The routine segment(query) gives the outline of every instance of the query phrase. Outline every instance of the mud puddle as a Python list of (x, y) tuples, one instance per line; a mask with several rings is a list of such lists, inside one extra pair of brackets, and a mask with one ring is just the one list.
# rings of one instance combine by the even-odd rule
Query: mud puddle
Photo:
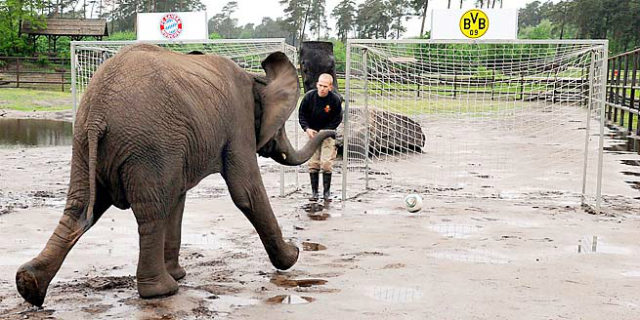
[(306, 288), (314, 286), (324, 285), (329, 281), (321, 279), (291, 279), (285, 275), (276, 274), (271, 278), (270, 282), (280, 287), (289, 288), (293, 288), (297, 287)]
[(432, 231), (434, 231), (443, 236), (452, 238), (461, 239), (467, 238), (481, 230), (481, 226), (462, 224), (437, 224), (428, 226), (426, 227)]
[(0, 147), (25, 146), (34, 147), (66, 146), (72, 144), (72, 135), (73, 131), (71, 122), (37, 119), (0, 119)]
[(421, 291), (417, 288), (405, 287), (377, 286), (373, 286), (375, 287), (370, 287), (367, 291), (367, 295), (372, 298), (379, 301), (397, 303), (406, 303), (420, 300), (423, 295)]
[(323, 221), (328, 219), (332, 217), (336, 217), (341, 215), (338, 213), (329, 213), (332, 203), (331, 201), (321, 201), (317, 202), (310, 202), (306, 204), (301, 207), (307, 214), (310, 219), (316, 221)]
[(312, 302), (316, 299), (312, 297), (293, 295), (277, 295), (266, 300), (265, 302), (268, 304), (276, 305), (281, 304), (307, 304)]
[[(577, 252), (580, 253), (603, 254), (627, 255), (632, 254), (634, 251), (626, 247), (617, 246), (603, 239), (596, 236), (584, 236), (578, 239)], [(569, 250), (576, 252), (575, 248)]]
[(0, 318), (5, 319), (102, 319), (110, 318), (117, 319), (211, 319), (230, 315), (235, 309), (260, 303), (257, 299), (231, 295), (216, 295), (200, 289), (182, 285), (178, 293), (172, 296), (155, 299), (141, 299), (133, 285), (132, 277), (109, 277), (102, 280), (99, 277), (66, 285), (50, 292), (43, 309), (31, 308), (26, 308), (27, 303), (15, 302), (19, 306), (5, 314), (0, 314)]
[(623, 272), (622, 275), (626, 277), (640, 277), (640, 270), (636, 270), (638, 271), (633, 271)]
[(432, 258), (440, 259), (472, 263), (489, 264), (508, 264), (509, 260), (506, 255), (501, 254), (494, 252), (486, 250), (472, 250), (470, 251), (442, 251), (429, 254)]
[(640, 167), (640, 160), (620, 160), (622, 164), (629, 166), (631, 166)]

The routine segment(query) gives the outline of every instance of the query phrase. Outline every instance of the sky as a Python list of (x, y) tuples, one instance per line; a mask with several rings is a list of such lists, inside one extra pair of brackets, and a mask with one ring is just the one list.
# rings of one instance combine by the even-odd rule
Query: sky
[[(285, 7), (279, 4), (279, 0), (236, 0), (238, 3), (238, 8), (232, 17), (238, 20), (238, 24), (242, 26), (248, 23), (260, 24), (263, 17), (269, 17), (275, 20), (277, 17), (284, 17), (283, 11)], [(403, 23), (407, 30), (402, 37), (414, 37), (419, 36), (421, 25), (421, 17), (415, 17)], [(221, 12), (222, 7), (230, 0), (202, 0), (207, 7), (207, 17), (210, 18), (214, 15)], [(331, 11), (341, 0), (326, 0), (326, 11), (329, 27), (331, 27), (330, 35), (335, 37), (335, 19), (331, 19)], [(448, 0), (429, 0), (429, 10), (425, 27), (426, 31), (430, 29), (430, 17), (432, 9), (446, 9)], [(522, 8), (528, 3), (536, 0), (503, 0), (503, 8)], [(463, 9), (469, 9), (474, 7), (475, 0), (464, 0)], [(452, 4), (452, 8), (459, 8), (459, 0), (451, 0)], [(364, 0), (355, 0), (356, 6), (364, 2)], [(496, 9), (499, 5), (500, 0), (496, 0)]]

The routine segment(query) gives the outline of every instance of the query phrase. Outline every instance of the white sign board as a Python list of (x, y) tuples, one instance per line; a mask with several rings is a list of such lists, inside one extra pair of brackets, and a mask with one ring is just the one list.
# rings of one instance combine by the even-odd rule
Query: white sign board
[(208, 29), (206, 12), (176, 12), (172, 13), (137, 13), (137, 40), (162, 40), (173, 41), (188, 40), (204, 40), (208, 39)]
[(516, 9), (491, 9), (449, 10), (432, 10), (431, 39), (457, 40), (462, 39), (488, 39), (492, 40), (505, 39), (517, 39), (518, 14)]

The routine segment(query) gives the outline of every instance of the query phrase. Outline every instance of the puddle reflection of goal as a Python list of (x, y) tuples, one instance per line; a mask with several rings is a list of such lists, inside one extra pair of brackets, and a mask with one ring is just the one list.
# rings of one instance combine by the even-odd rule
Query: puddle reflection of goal
[[(391, 186), (419, 192), (437, 192), (453, 196), (474, 197), (488, 197), (507, 193), (524, 196), (533, 192), (545, 194), (549, 191), (567, 192), (582, 196), (584, 203), (600, 208), (604, 98), (606, 79), (607, 41), (573, 40), (547, 41), (528, 40), (498, 41), (376, 40), (349, 40), (347, 47), (345, 137), (345, 155), (343, 165), (343, 198), (374, 188)], [(417, 153), (414, 142), (419, 140), (418, 126), (426, 140)]]

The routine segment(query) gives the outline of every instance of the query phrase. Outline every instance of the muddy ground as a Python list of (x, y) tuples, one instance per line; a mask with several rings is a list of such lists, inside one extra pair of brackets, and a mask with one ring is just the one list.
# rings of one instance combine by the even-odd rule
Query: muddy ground
[[(288, 272), (278, 272), (271, 266), (255, 231), (231, 201), (223, 181), (218, 175), (211, 176), (189, 192), (185, 211), (181, 262), (188, 273), (175, 296), (142, 301), (135, 290), (135, 272), (137, 260), (137, 228), (131, 212), (111, 208), (73, 249), (51, 285), (43, 309), (31, 309), (16, 292), (14, 280), (16, 268), (36, 255), (42, 248), (61, 216), (69, 175), (70, 147), (24, 148), (0, 148), (0, 318), (19, 319), (455, 319), (638, 319), (640, 312), (640, 192), (626, 181), (640, 175), (638, 166), (625, 166), (612, 152), (604, 156), (609, 170), (631, 173), (606, 183), (605, 200), (607, 210), (598, 216), (585, 212), (575, 194), (558, 193), (549, 198), (533, 192), (525, 198), (453, 198), (437, 192), (426, 193), (423, 211), (412, 215), (401, 208), (403, 194), (392, 188), (379, 188), (344, 204), (337, 200), (323, 211), (309, 214), (304, 207), (308, 194), (304, 191), (278, 198), (278, 170), (272, 162), (260, 161), (268, 193), (285, 237), (298, 243), (304, 250), (300, 261)], [(42, 113), (36, 117), (69, 117)], [(625, 159), (639, 160), (636, 154)], [(13, 112), (12, 117), (27, 116)]]

